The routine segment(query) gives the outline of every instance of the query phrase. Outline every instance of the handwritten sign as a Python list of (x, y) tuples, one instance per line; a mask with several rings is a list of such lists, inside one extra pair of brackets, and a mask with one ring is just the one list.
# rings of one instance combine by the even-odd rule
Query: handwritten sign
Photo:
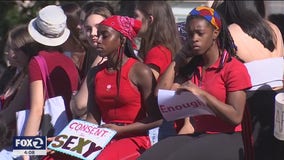
[(192, 117), (200, 115), (214, 115), (213, 111), (205, 104), (203, 100), (198, 97), (190, 92), (183, 92), (180, 94), (176, 94), (176, 92), (171, 90), (164, 90), (160, 89), (158, 92), (158, 102), (160, 111), (165, 119), (168, 121), (171, 121), (187, 117)]
[(260, 60), (256, 60), (251, 62), (245, 63), (244, 63), (248, 71), (251, 78), (252, 88), (248, 89), (251, 90), (262, 90), (266, 88), (268, 88), (263, 86), (268, 86), (272, 88), (275, 87), (283, 86), (283, 81), (282, 83), (283, 78), (284, 68), (283, 57), (279, 57), (275, 58), (271, 58)]
[(103, 149), (110, 141), (116, 133), (116, 131), (106, 128), (99, 128), (98, 125), (85, 121), (79, 120), (72, 120), (62, 131), (48, 146), (48, 148), (59, 152), (62, 152), (69, 155), (83, 159), (95, 159), (95, 158)]
[(278, 139), (284, 141), (284, 93), (278, 93), (275, 97), (275, 107), (274, 124), (274, 136)]

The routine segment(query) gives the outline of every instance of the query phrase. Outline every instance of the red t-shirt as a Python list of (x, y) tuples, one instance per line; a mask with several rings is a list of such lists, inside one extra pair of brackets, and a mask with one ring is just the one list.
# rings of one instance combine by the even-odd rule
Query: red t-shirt
[[(251, 82), (250, 77), (246, 68), (243, 63), (232, 57), (232, 60), (224, 65), (223, 69), (216, 73), (216, 71), (220, 63), (220, 58), (213, 65), (206, 69), (205, 74), (204, 72), (202, 76), (202, 64), (198, 65), (195, 73), (193, 74), (192, 81), (194, 83), (204, 90), (216, 97), (219, 100), (225, 103), (226, 101), (228, 91), (229, 92), (243, 90), (245, 90), (251, 87)], [(195, 131), (200, 133), (205, 132), (228, 132), (241, 131), (241, 125), (234, 126), (226, 122), (220, 118), (215, 116), (209, 115), (203, 115), (201, 116), (191, 117)], [(181, 125), (179, 121), (177, 124), (177, 129)]]
[(159, 67), (160, 71), (159, 73), (160, 75), (163, 74), (171, 62), (172, 60), (172, 56), (171, 51), (167, 48), (161, 45), (158, 45), (149, 50), (145, 57), (144, 62), (146, 64), (151, 64), (156, 66)]
[(146, 115), (144, 111), (141, 107), (141, 95), (137, 87), (133, 85), (133, 84), (130, 80), (128, 75), (131, 67), (138, 61), (132, 58), (128, 58), (130, 59), (122, 66), (121, 73), (119, 89), (119, 95), (117, 98), (117, 84), (116, 80), (117, 72), (109, 73), (106, 68), (102, 70), (97, 73), (94, 79), (95, 91), (95, 99), (98, 106), (101, 112), (102, 120), (106, 123), (114, 123), (112, 122), (121, 123), (132, 123), (139, 119), (144, 118)]
[[(49, 73), (50, 79), (54, 92), (55, 95), (50, 95), (51, 97), (58, 96), (62, 96), (64, 100), (67, 114), (70, 119), (72, 115), (70, 109), (70, 103), (72, 92), (73, 91), (78, 90), (79, 80), (79, 76), (78, 71), (71, 59), (59, 52), (51, 52), (41, 51), (40, 50), (39, 55), (43, 56), (46, 61)], [(37, 80), (42, 80), (42, 78), (40, 68), (36, 60), (32, 58), (29, 64), (29, 73), (30, 83)]]

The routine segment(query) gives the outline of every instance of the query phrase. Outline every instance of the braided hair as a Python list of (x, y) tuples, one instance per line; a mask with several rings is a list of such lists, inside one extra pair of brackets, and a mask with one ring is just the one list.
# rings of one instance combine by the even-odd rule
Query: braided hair
[[(220, 30), (219, 34), (217, 38), (217, 45), (221, 52), (219, 53), (221, 57), (219, 65), (217, 69), (217, 72), (221, 70), (224, 67), (225, 63), (231, 61), (232, 57), (235, 57), (237, 48), (229, 31), (226, 22), (225, 22), (223, 17), (219, 15), (217, 11), (212, 9), (213, 8), (205, 7), (197, 7), (191, 11), (187, 17), (186, 22), (186, 27), (187, 29), (190, 22), (190, 21), (196, 18), (201, 18), (207, 20), (207, 21), (213, 28), (218, 29)], [(190, 62), (186, 65), (180, 69), (180, 73), (186, 77), (189, 78), (193, 75), (194, 72), (196, 67), (202, 59), (202, 57), (200, 56), (194, 56)], [(208, 11), (209, 10), (211, 12), (205, 12), (205, 13), (209, 13), (209, 16), (208, 14), (204, 15), (204, 14), (204, 10)]]

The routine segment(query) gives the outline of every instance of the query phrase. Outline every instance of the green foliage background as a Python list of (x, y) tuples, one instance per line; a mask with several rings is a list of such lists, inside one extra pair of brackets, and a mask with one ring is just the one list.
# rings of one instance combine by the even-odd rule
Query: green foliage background
[(3, 56), (5, 49), (5, 44), (7, 36), (8, 31), (12, 28), (19, 24), (26, 23), (27, 23), (33, 18), (36, 16), (38, 10), (44, 6), (50, 4), (55, 4), (58, 2), (54, 0), (46, 1), (31, 1), (34, 3), (33, 6), (27, 6), (21, 5), (21, 1), (22, 3), (25, 1), (14, 0), (12, 1), (0, 1), (0, 16), (1, 14), (0, 21), (0, 63), (5, 66), (4, 56)]

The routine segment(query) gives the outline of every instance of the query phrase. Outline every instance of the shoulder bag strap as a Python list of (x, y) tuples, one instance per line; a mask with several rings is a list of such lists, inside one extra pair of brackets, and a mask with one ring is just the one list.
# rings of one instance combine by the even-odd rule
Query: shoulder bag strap
[[(37, 62), (39, 65), (41, 72), (41, 73), (43, 80), (43, 86), (45, 95), (45, 99), (47, 99), (51, 96), (54, 96), (55, 95), (54, 92), (52, 85), (50, 81), (50, 79), (47, 65), (45, 59), (41, 56), (39, 55), (34, 57)], [(48, 85), (50, 88), (49, 87), (51, 94), (50, 96), (48, 93)]]

